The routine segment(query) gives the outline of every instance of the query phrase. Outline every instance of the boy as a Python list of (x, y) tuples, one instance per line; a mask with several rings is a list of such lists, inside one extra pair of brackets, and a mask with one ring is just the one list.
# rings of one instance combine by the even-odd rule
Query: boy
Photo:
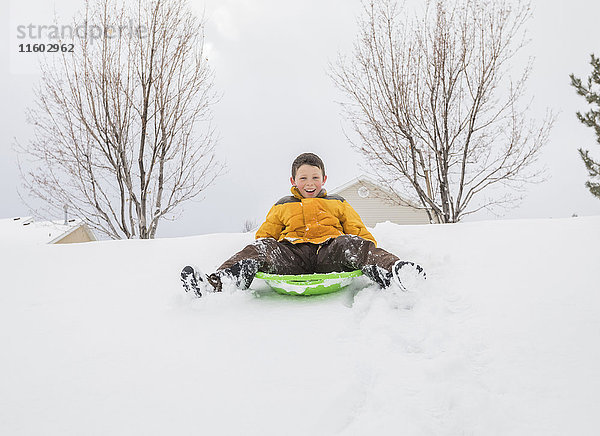
[(224, 282), (232, 282), (237, 288), (247, 289), (258, 271), (274, 274), (295, 274), (322, 273), (359, 270), (383, 288), (389, 287), (393, 279), (404, 291), (406, 287), (401, 280), (402, 275), (426, 277), (422, 267), (411, 262), (400, 261), (396, 256), (376, 246), (376, 241), (353, 208), (340, 196), (327, 194), (323, 186), (327, 178), (322, 160), (314, 153), (302, 153), (292, 163), (291, 191), (293, 195), (280, 199), (269, 211), (265, 221), (256, 232), (256, 241), (235, 254), (210, 275), (205, 275), (187, 265), (180, 274), (186, 292), (192, 292), (199, 297), (205, 292), (220, 292)]

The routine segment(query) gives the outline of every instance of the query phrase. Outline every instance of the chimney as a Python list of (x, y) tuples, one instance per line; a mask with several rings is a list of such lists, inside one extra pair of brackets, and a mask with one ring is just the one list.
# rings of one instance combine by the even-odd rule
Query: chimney
[(67, 225), (68, 223), (68, 205), (65, 204), (64, 207), (64, 225)]

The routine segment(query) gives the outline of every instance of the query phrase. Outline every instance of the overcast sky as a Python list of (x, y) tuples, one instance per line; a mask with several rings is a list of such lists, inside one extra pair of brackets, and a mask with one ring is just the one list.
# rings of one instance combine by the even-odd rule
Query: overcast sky
[[(197, 0), (190, 3), (200, 15), (204, 9), (207, 18), (206, 35), (209, 60), (215, 71), (215, 86), (224, 96), (214, 109), (215, 121), (219, 134), (218, 157), (227, 163), (228, 171), (205, 193), (203, 201), (188, 202), (179, 221), (161, 223), (157, 236), (167, 237), (219, 232), (239, 232), (245, 220), (262, 221), (272, 203), (289, 192), (289, 168), (294, 156), (305, 151), (315, 152), (324, 159), (329, 177), (326, 187), (331, 189), (359, 176), (361, 157), (350, 149), (342, 129), (338, 94), (327, 75), (328, 62), (334, 59), (339, 51), (348, 52), (356, 35), (356, 17), (360, 10), (360, 0), (309, 0), (292, 2), (271, 0)], [(532, 115), (542, 119), (547, 107), (560, 114), (542, 158), (551, 178), (545, 183), (528, 187), (526, 200), (519, 207), (505, 214), (504, 218), (542, 218), (600, 214), (600, 201), (592, 197), (584, 186), (586, 173), (577, 152), (579, 146), (600, 152), (591, 130), (581, 125), (575, 117), (576, 110), (585, 110), (584, 102), (569, 85), (569, 72), (585, 78), (590, 71), (589, 53), (600, 54), (600, 29), (597, 25), (600, 3), (582, 0), (538, 0), (528, 28), (532, 40), (525, 51), (536, 58), (528, 89), (534, 100)], [(24, 143), (30, 136), (23, 112), (33, 99), (32, 86), (39, 80), (34, 53), (18, 53), (18, 44), (29, 41), (17, 40), (17, 25), (52, 24), (55, 10), (66, 24), (82, 0), (39, 0), (1, 2), (2, 3), (2, 59), (0, 84), (2, 88), (0, 168), (0, 218), (28, 215), (29, 211), (19, 198), (20, 181), (12, 145), (15, 138)], [(482, 212), (469, 220), (495, 219)]]

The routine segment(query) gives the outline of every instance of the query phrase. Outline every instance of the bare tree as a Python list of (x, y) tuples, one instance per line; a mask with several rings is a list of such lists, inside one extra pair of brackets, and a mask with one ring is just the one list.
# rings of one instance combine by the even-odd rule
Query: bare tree
[(243, 222), (242, 227), (242, 231), (245, 233), (252, 232), (254, 229), (258, 227), (258, 223), (253, 219), (247, 219)]
[(519, 2), (513, 7), (504, 1), (456, 0), (428, 2), (423, 17), (412, 19), (391, 0), (373, 0), (364, 4), (364, 12), (359, 22), (359, 35), (350, 58), (341, 56), (331, 70), (332, 79), (348, 99), (343, 103), (344, 113), (359, 136), (352, 143), (364, 156), (381, 183), (393, 189), (400, 189), (429, 212), (432, 222), (457, 222), (463, 217), (480, 209), (512, 204), (526, 182), (540, 180), (541, 173), (532, 166), (547, 138), (554, 118), (551, 113), (539, 124), (527, 118), (528, 104), (521, 104), (531, 66), (530, 60), (517, 79), (511, 80), (509, 62), (526, 43), (524, 25), (530, 16), (530, 4)]
[(36, 91), (36, 100), (27, 117), (34, 128), (34, 139), (22, 148), (37, 164), (22, 172), (26, 187), (31, 195), (45, 201), (47, 212), (54, 215), (66, 206), (92, 228), (113, 238), (154, 238), (160, 219), (172, 218), (182, 203), (195, 197), (211, 184), (223, 167), (214, 159), (215, 135), (211, 123), (211, 106), (218, 100), (213, 88), (213, 75), (204, 53), (204, 23), (194, 16), (184, 0), (125, 2), (121, 0), (98, 0), (85, 3), (84, 10), (73, 26), (85, 27), (85, 34), (78, 33), (73, 53), (49, 54), (42, 63), (42, 80)]

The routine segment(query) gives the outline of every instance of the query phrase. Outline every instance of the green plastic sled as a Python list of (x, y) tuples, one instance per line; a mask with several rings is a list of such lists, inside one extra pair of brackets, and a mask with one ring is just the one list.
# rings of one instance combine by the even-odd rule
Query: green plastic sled
[(276, 292), (283, 295), (318, 295), (336, 292), (349, 285), (353, 278), (364, 274), (359, 270), (347, 272), (321, 273), (296, 275), (280, 275), (258, 272), (255, 277), (264, 280)]

